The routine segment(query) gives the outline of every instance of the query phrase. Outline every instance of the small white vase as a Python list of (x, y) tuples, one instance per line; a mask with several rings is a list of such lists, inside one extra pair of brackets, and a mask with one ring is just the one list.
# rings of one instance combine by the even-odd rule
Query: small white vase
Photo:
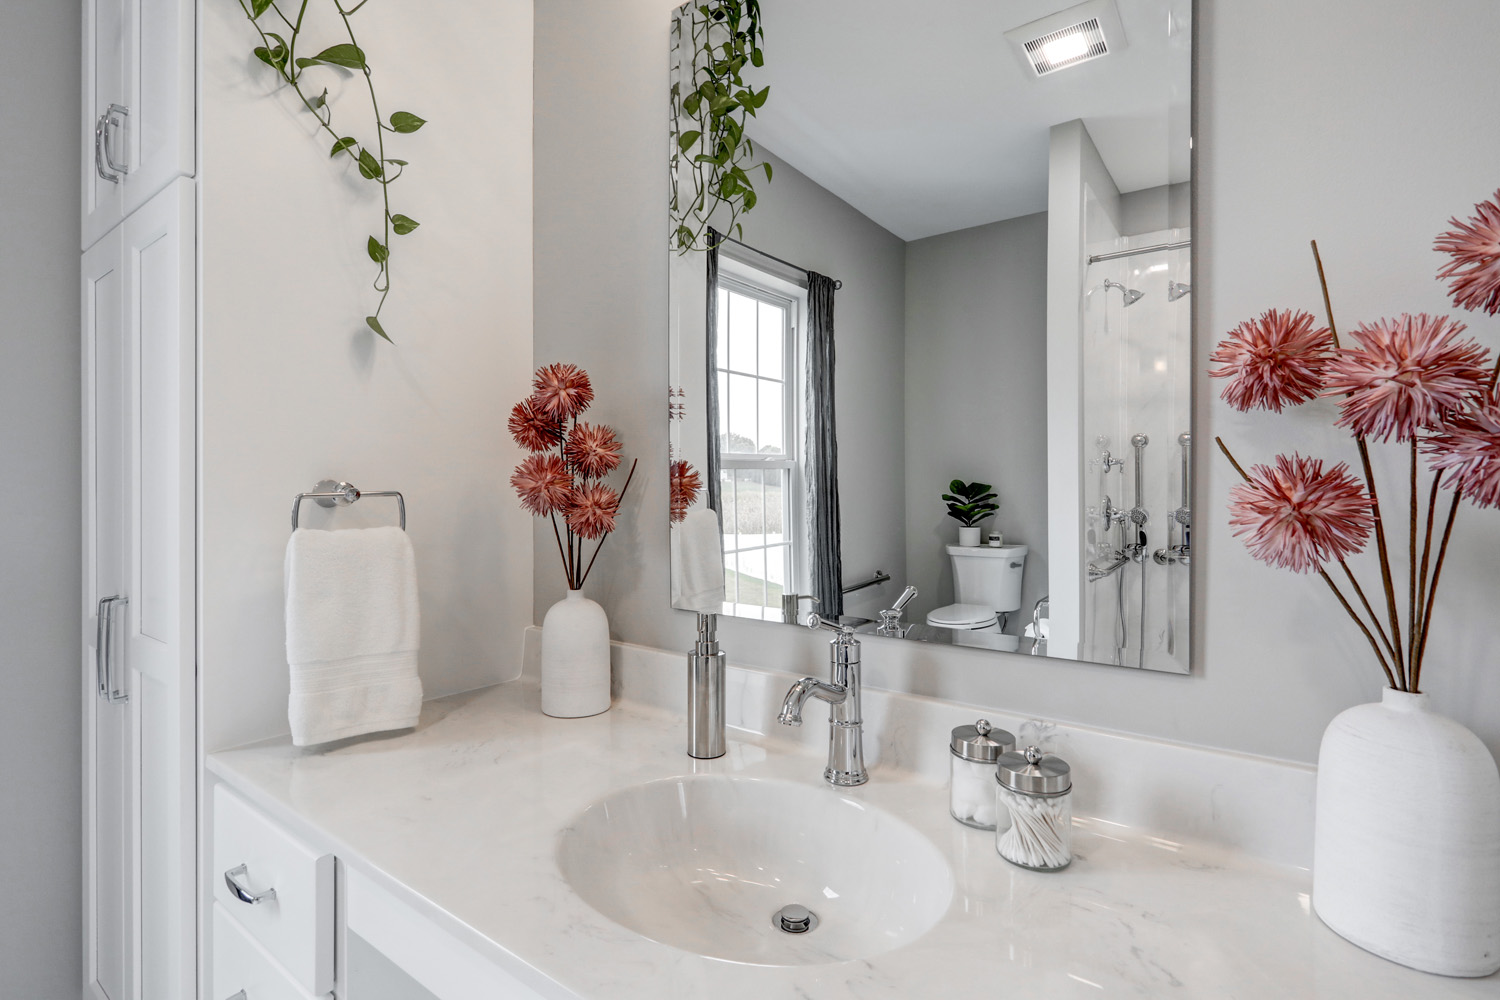
[(959, 531), (958, 544), (961, 546), (978, 546), (980, 543), (980, 535), (981, 529), (977, 526), (960, 526), (958, 530)]
[(1381, 703), (1356, 706), (1338, 715), (1326, 729), (1319, 754), (1312, 905), (1329, 928), (1363, 949), (1413, 969), (1452, 976), (1479, 977), (1500, 971), (1500, 772), (1485, 745), (1462, 725), (1430, 710), (1426, 695), (1385, 689)]
[(544, 617), (541, 656), (542, 691), (541, 706), (545, 715), (562, 718), (572, 718), (596, 715), (609, 709), (611, 704), (610, 642), (607, 616), (601, 606), (583, 596), (581, 590), (570, 590), (565, 598), (552, 606)]

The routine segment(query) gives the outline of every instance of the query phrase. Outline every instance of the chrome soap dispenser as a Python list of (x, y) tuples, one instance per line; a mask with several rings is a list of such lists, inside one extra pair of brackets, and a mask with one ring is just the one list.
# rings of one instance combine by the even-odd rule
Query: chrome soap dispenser
[(697, 617), (698, 637), (694, 647), (688, 654), (688, 755), (694, 758), (709, 759), (723, 756), (726, 751), (725, 726), (725, 684), (726, 656), (720, 649), (716, 634), (717, 615), (700, 613)]

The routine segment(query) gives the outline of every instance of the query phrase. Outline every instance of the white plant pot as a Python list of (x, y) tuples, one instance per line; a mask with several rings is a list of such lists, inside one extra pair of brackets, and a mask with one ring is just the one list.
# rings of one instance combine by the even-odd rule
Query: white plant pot
[(1500, 971), (1500, 772), (1485, 745), (1461, 724), (1429, 710), (1427, 696), (1386, 689), (1381, 703), (1356, 706), (1338, 715), (1326, 729), (1319, 754), (1312, 905), (1330, 929), (1363, 949), (1413, 969), (1452, 976), (1477, 977)]
[(543, 623), (541, 658), (542, 688), (542, 711), (548, 716), (570, 718), (596, 715), (608, 710), (611, 704), (610, 642), (607, 617), (601, 606), (583, 596), (580, 590), (569, 590), (567, 596), (549, 609)]
[(958, 530), (959, 531), (958, 544), (961, 546), (978, 546), (980, 543), (980, 537), (981, 529), (977, 526), (960, 526)]

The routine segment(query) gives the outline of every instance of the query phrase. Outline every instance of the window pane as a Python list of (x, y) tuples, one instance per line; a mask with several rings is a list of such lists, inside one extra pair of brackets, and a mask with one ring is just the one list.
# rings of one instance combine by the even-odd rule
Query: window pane
[(766, 577), (769, 589), (775, 593), (778, 606), (780, 597), (786, 588), (786, 582), (789, 576), (789, 561), (790, 549), (787, 545), (770, 546), (766, 551)]
[(765, 497), (763, 518), (767, 544), (788, 541), (786, 510), (787, 493), (785, 485), (789, 474), (785, 469), (767, 470), (762, 474), (765, 480)]
[(758, 385), (759, 395), (759, 452), (763, 454), (785, 454), (787, 450), (784, 435), (784, 387), (783, 383), (761, 380)]
[(762, 301), (759, 305), (759, 374), (766, 378), (786, 379), (782, 358), (785, 329), (786, 311), (783, 307)]
[(722, 432), (728, 435), (724, 448), (725, 453), (754, 454), (758, 451), (757, 439), (758, 435), (757, 419), (758, 397), (755, 378), (731, 373), (728, 377), (728, 392), (727, 419), (721, 424)]
[(761, 478), (764, 474), (758, 470), (742, 470), (736, 470), (735, 483), (738, 542), (741, 547), (764, 544), (765, 522)]
[(732, 291), (729, 295), (729, 342), (727, 362), (722, 355), (718, 363), (739, 372), (754, 374), (757, 362), (757, 325), (756, 320), (757, 300)]
[(767, 586), (765, 578), (765, 551), (760, 548), (740, 554), (738, 563), (739, 573), (739, 603), (766, 607)]

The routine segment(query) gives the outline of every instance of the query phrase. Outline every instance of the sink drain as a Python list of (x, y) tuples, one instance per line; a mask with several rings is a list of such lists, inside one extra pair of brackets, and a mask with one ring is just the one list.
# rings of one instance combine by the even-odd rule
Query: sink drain
[(816, 928), (819, 922), (817, 915), (807, 908), (799, 904), (794, 903), (783, 907), (773, 915), (773, 925), (785, 933), (794, 934), (804, 934)]

